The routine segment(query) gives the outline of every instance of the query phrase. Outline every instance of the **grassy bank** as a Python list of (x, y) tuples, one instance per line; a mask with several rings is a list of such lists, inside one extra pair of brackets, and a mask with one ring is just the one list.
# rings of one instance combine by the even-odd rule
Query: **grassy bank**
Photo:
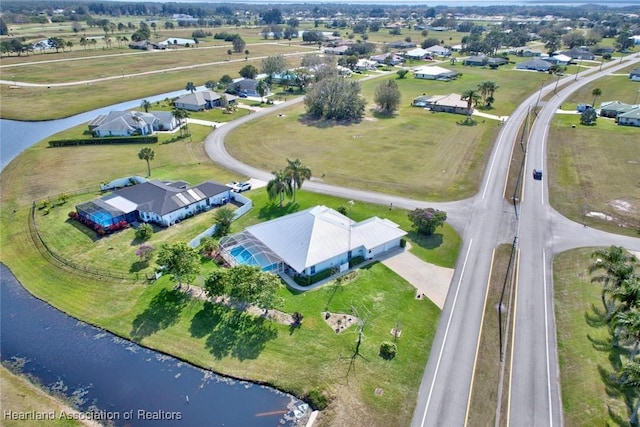
[(562, 392), (562, 398), (565, 425), (570, 426), (599, 425), (620, 426), (628, 426), (628, 411), (622, 397), (609, 382), (609, 377), (614, 371), (613, 363), (619, 363), (619, 356), (612, 350), (610, 337), (607, 327), (596, 321), (592, 307), (601, 307), (600, 297), (601, 289), (599, 285), (590, 283), (588, 267), (592, 261), (589, 256), (595, 248), (569, 251), (558, 255), (554, 260), (554, 300)]
[[(61, 419), (61, 414), (72, 414), (73, 410), (63, 402), (53, 397), (26, 379), (12, 372), (3, 366), (0, 366), (0, 401), (3, 413), (2, 425), (6, 427), (32, 427), (44, 425), (54, 427), (92, 426), (89, 422), (83, 423), (77, 420), (69, 419), (64, 415)], [(31, 414), (36, 414), (47, 417), (45, 421), (32, 419), (11, 419), (14, 417), (27, 416)]]

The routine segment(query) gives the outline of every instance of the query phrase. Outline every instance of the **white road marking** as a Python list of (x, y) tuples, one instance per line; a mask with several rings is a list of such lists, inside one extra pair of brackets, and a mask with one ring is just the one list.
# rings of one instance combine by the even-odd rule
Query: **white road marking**
[(461, 282), (464, 276), (464, 272), (466, 268), (468, 257), (473, 243), (473, 239), (471, 239), (469, 245), (462, 268), (459, 280), (457, 286), (453, 302), (445, 331), (445, 333), (438, 357), (437, 362), (429, 392), (420, 426), (423, 426), (426, 418), (435, 383), (443, 353), (452, 319), (454, 313)]
[(512, 392), (513, 368), (514, 355), (515, 353), (515, 340), (516, 334), (515, 334), (517, 314), (517, 303), (518, 299), (517, 296), (519, 280), (519, 258), (520, 254), (518, 249), (517, 262), (517, 271), (515, 276), (516, 280), (514, 288), (514, 294), (513, 301), (514, 305), (513, 314), (513, 328), (511, 342), (510, 358), (509, 377), (509, 390), (507, 406), (507, 414), (506, 421), (507, 427), (511, 426), (510, 425), (511, 400)]
[(547, 383), (548, 389), (549, 418), (549, 426), (553, 426), (553, 415), (551, 393), (551, 387), (549, 347), (548, 317), (547, 291), (546, 268), (546, 260), (545, 251), (543, 248), (543, 268), (544, 300), (545, 332), (546, 358)]

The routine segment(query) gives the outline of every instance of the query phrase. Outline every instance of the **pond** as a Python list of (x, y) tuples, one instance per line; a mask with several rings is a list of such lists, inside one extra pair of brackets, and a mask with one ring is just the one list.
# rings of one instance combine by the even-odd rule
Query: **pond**
[[(0, 263), (0, 355), (2, 362), (34, 378), (47, 389), (62, 393), (78, 408), (80, 416), (119, 426), (256, 426), (297, 425), (296, 415), (307, 406), (292, 396), (267, 387), (222, 377), (163, 354), (147, 349), (68, 316), (26, 292), (7, 267)], [(55, 417), (66, 416), (62, 412)]]

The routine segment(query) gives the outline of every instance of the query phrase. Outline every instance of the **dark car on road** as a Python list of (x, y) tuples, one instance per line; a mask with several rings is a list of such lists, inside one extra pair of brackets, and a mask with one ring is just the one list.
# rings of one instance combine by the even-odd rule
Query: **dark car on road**
[(533, 172), (533, 178), (536, 180), (542, 180), (543, 173), (541, 169), (534, 169)]

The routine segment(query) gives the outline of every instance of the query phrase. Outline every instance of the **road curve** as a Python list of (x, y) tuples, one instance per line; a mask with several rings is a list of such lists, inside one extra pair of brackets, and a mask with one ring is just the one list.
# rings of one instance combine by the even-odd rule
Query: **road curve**
[[(552, 274), (551, 265), (554, 254), (571, 248), (614, 244), (640, 250), (640, 240), (588, 229), (563, 217), (548, 205), (546, 183), (526, 181), (525, 190), (527, 197), (521, 202), (519, 221), (512, 206), (505, 201), (503, 194), (513, 144), (530, 108), (537, 105), (541, 95), (550, 93), (555, 88), (555, 82), (526, 98), (505, 123), (494, 146), (478, 195), (462, 201), (442, 203), (426, 202), (363, 190), (345, 188), (312, 181), (305, 183), (306, 190), (358, 200), (410, 209), (430, 206), (447, 211), (449, 221), (463, 237), (463, 244), (421, 384), (412, 426), (464, 426), (467, 419), (466, 412), (485, 293), (489, 275), (493, 249), (500, 243), (510, 243), (519, 234), (522, 264), (519, 277), (518, 312), (516, 319), (512, 382), (511, 413), (515, 418), (508, 421), (514, 425), (531, 425), (550, 426), (562, 424), (553, 310)], [(247, 176), (267, 181), (271, 179), (271, 174), (240, 162), (229, 155), (224, 145), (225, 136), (235, 128), (251, 120), (270, 115), (276, 116), (278, 111), (300, 102), (303, 98), (296, 98), (229, 123), (211, 133), (205, 140), (205, 150), (213, 161), (228, 169)], [(544, 165), (547, 129), (551, 118), (562, 101), (579, 86), (632, 62), (628, 59), (623, 65), (610, 64), (601, 72), (579, 80), (557, 94), (543, 109), (532, 131), (526, 170)], [(560, 81), (566, 85), (575, 77), (569, 76)], [(527, 296), (524, 288), (534, 292)]]

